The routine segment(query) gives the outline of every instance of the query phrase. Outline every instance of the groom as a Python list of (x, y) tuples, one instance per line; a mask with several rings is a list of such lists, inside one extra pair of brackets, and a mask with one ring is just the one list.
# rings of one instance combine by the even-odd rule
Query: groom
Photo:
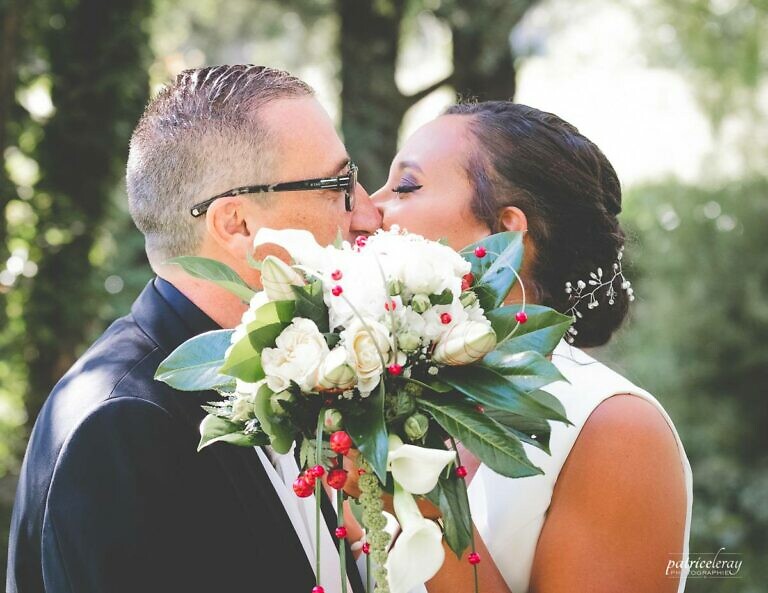
[[(11, 526), (7, 590), (13, 593), (264, 592), (310, 593), (315, 583), (311, 562), (256, 450), (218, 443), (196, 453), (199, 425), (205, 413), (199, 406), (218, 397), (215, 392), (182, 393), (152, 379), (158, 364), (183, 341), (201, 332), (236, 326), (246, 307), (236, 297), (208, 282), (196, 280), (165, 261), (179, 255), (197, 255), (222, 261), (255, 287), (259, 274), (246, 264), (254, 235), (260, 227), (309, 229), (320, 243), (332, 243), (339, 228), (347, 239), (376, 230), (381, 220), (363, 187), (350, 183), (351, 163), (333, 125), (305, 83), (283, 72), (256, 66), (221, 66), (184, 72), (147, 107), (132, 136), (127, 174), (130, 213), (145, 237), (147, 256), (156, 274), (136, 300), (129, 315), (115, 321), (54, 387), (34, 426), (22, 468)], [(273, 192), (268, 184), (303, 181), (323, 177), (323, 189), (313, 189), (309, 183), (292, 184), (294, 191)], [(348, 574), (354, 591), (363, 591), (353, 561)], [(326, 517), (332, 512), (325, 497)]]

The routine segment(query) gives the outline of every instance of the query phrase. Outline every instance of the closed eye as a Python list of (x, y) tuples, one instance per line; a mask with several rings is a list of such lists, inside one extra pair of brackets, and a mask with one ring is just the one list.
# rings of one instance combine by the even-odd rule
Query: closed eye
[(395, 193), (404, 194), (411, 193), (423, 187), (422, 185), (402, 184), (391, 190)]

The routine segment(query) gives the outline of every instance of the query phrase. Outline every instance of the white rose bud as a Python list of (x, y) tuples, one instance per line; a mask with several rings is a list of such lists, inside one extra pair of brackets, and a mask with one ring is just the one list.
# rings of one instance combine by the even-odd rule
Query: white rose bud
[(405, 332), (398, 335), (398, 346), (401, 351), (408, 353), (413, 353), (421, 346), (421, 339), (419, 335), (411, 332)]
[(404, 423), (404, 429), (408, 437), (413, 440), (417, 440), (423, 438), (426, 434), (428, 430), (429, 422), (428, 418), (423, 414), (417, 412), (406, 419)]
[(476, 294), (471, 291), (467, 291), (462, 293), (460, 297), (460, 302), (464, 308), (468, 308), (472, 306), (478, 300)]
[(420, 314), (424, 312), (431, 307), (431, 302), (428, 295), (424, 294), (416, 294), (413, 298), (411, 304), (412, 307), (415, 312)]
[(345, 389), (349, 388), (354, 385), (356, 377), (355, 370), (348, 364), (347, 359), (348, 354), (344, 347), (337, 347), (325, 358), (319, 372), (318, 390)]
[(343, 418), (341, 412), (337, 409), (332, 408), (325, 410), (323, 418), (323, 431), (329, 434), (341, 430), (343, 427)]
[(439, 363), (452, 366), (468, 365), (481, 359), (496, 347), (497, 340), (494, 330), (486, 323), (475, 321), (466, 321), (453, 327), (441, 338), (432, 355), (432, 360)]
[(368, 317), (364, 323), (356, 318), (343, 333), (344, 345), (348, 353), (348, 360), (353, 367), (358, 379), (358, 388), (362, 394), (371, 392), (377, 385), (384, 370), (382, 363), (382, 357), (387, 361), (391, 349), (389, 333), (384, 325)]
[(262, 262), (261, 275), (261, 279), (264, 290), (271, 301), (288, 300), (295, 300), (295, 296), (291, 286), (303, 286), (305, 283), (300, 274), (280, 259), (272, 255), (268, 255)]

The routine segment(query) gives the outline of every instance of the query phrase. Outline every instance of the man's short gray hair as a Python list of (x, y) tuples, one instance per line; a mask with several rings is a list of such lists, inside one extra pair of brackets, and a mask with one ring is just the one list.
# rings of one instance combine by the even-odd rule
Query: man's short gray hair
[(194, 254), (198, 251), (204, 232), (203, 218), (191, 217), (190, 210), (194, 204), (236, 186), (274, 181), (267, 178), (272, 162), (268, 130), (258, 121), (258, 109), (273, 100), (313, 95), (313, 90), (304, 82), (286, 72), (262, 66), (232, 65), (185, 70), (178, 75), (174, 83), (162, 90), (147, 106), (132, 135), (126, 177), (129, 211), (137, 227), (145, 235), (146, 249), (151, 260)]

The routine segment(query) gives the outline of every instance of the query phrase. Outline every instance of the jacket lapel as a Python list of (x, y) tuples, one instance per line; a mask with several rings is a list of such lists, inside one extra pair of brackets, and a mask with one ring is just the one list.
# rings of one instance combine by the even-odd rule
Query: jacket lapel
[[(303, 583), (314, 582), (314, 573), (291, 522), (254, 449), (218, 443), (205, 448), (199, 455), (211, 455), (222, 469), (242, 505), (246, 524), (254, 541), (270, 538), (270, 545), (275, 553), (291, 562), (291, 571), (285, 575), (286, 587), (292, 582)], [(181, 343), (199, 333), (221, 328), (208, 318), (208, 327), (202, 327), (205, 320), (197, 316), (198, 328), (189, 328), (185, 321), (160, 293), (151, 280), (132, 306), (132, 315), (141, 329), (168, 355)], [(190, 426), (197, 432), (205, 413), (200, 406), (206, 402), (222, 399), (216, 391), (178, 393), (177, 408)]]

